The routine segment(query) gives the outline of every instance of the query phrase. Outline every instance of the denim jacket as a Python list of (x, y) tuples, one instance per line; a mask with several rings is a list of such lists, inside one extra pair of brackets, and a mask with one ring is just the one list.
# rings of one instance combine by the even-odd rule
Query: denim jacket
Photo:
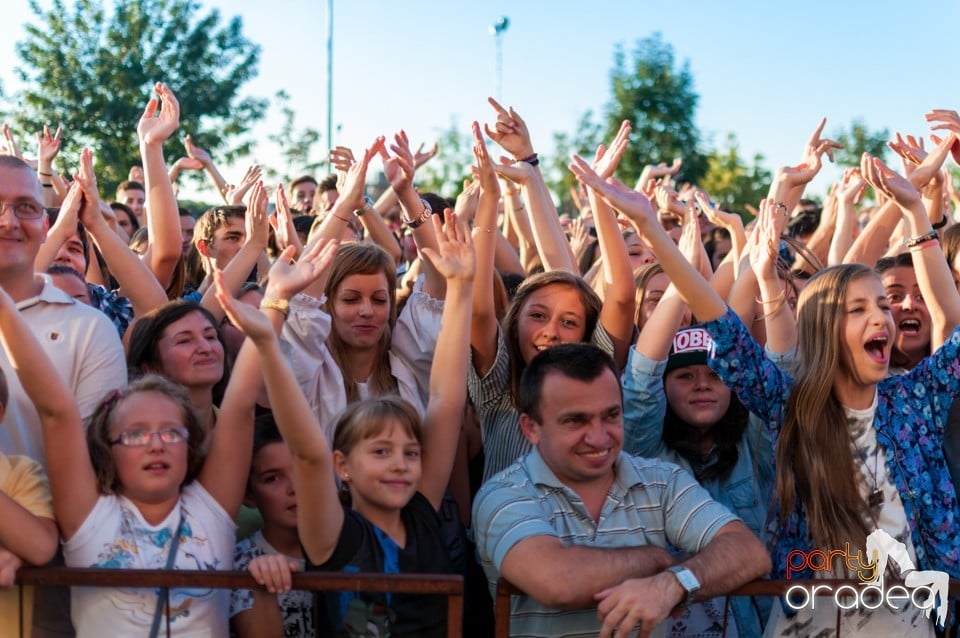
[[(960, 327), (938, 350), (906, 374), (889, 377), (877, 384), (878, 403), (874, 425), (878, 442), (883, 450), (889, 473), (902, 499), (920, 569), (945, 571), (953, 578), (960, 576), (960, 544), (956, 532), (960, 517), (956, 493), (944, 458), (943, 443), (948, 412), (954, 398), (960, 394)], [(775, 442), (784, 419), (792, 380), (767, 358), (737, 316), (729, 310), (725, 315), (705, 324), (714, 341), (714, 351), (708, 360), (710, 366), (738, 396), (747, 408), (769, 425), (771, 438)], [(807, 550), (814, 549), (806, 528), (804, 511), (798, 499), (798, 505), (778, 531), (772, 555), (775, 578), (784, 578), (787, 554), (794, 549)], [(809, 578), (810, 572), (798, 576)]]
[[(664, 444), (662, 436), (666, 405), (663, 376), (667, 361), (655, 361), (631, 349), (627, 365), (622, 377), (625, 436), (624, 451), (632, 455), (665, 460), (678, 465), (696, 477), (697, 473), (688, 460)], [(765, 527), (773, 480), (772, 442), (762, 422), (751, 413), (747, 429), (737, 445), (738, 459), (736, 465), (725, 477), (699, 481), (712, 497), (736, 514), (761, 540), (765, 540)], [(761, 636), (761, 625), (769, 615), (771, 601), (767, 598), (733, 597), (731, 606), (740, 636)]]

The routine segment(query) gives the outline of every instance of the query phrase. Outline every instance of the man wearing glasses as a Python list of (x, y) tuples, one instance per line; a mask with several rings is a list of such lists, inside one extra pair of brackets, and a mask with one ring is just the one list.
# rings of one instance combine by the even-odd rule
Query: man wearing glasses
[[(123, 349), (116, 330), (101, 312), (75, 301), (55, 287), (47, 275), (34, 273), (34, 261), (40, 246), (46, 239), (48, 221), (42, 203), (42, 189), (35, 173), (25, 162), (12, 156), (0, 156), (0, 285), (14, 301), (27, 320), (44, 349), (76, 396), (81, 416), (86, 418), (106, 392), (125, 385), (127, 380)], [(4, 354), (0, 351), (0, 366), (6, 374), (10, 385), (10, 400), (0, 427), (0, 449), (9, 454), (23, 454), (45, 464), (39, 418), (35, 408), (26, 396)]]

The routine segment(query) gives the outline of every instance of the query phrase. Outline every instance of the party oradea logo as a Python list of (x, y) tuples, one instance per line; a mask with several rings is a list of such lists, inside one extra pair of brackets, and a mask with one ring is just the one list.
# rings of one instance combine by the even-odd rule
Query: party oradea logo
[[(937, 624), (942, 629), (946, 621), (949, 581), (949, 575), (940, 571), (918, 571), (904, 544), (878, 528), (867, 537), (865, 554), (860, 548), (853, 552), (847, 542), (845, 549), (803, 551), (794, 549), (787, 555), (786, 576), (788, 581), (796, 573), (809, 569), (814, 572), (831, 572), (837, 560), (851, 573), (855, 573), (861, 582), (858, 588), (849, 584), (835, 586), (827, 584), (794, 585), (788, 588), (785, 595), (785, 604), (793, 610), (815, 609), (818, 596), (833, 600), (837, 607), (844, 610), (855, 609), (875, 610), (885, 605), (893, 612), (899, 612), (911, 606), (921, 610), (928, 619), (933, 609), (937, 610)], [(886, 587), (883, 580), (890, 560), (895, 563), (904, 582)]]

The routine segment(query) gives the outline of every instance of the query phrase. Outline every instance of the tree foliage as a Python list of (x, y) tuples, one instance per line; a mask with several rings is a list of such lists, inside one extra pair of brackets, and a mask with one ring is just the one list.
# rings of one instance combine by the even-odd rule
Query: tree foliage
[(633, 126), (629, 146), (619, 165), (618, 174), (623, 180), (632, 182), (638, 178), (644, 166), (648, 164), (669, 163), (676, 157), (683, 157), (683, 166), (677, 180), (695, 182), (705, 174), (707, 167), (706, 158), (699, 151), (700, 133), (694, 121), (699, 97), (694, 88), (693, 76), (686, 61), (677, 69), (673, 47), (663, 41), (659, 32), (650, 37), (640, 39), (629, 58), (621, 46), (617, 48), (611, 77), (612, 101), (607, 108), (605, 139), (612, 139), (624, 119), (630, 120)]
[[(17, 98), (18, 110), (10, 115), (23, 136), (31, 135), (45, 124), (64, 124), (66, 157), (75, 157), (83, 145), (96, 150), (100, 180), (108, 190), (124, 178), (130, 166), (140, 162), (135, 127), (156, 81), (164, 81), (177, 95), (181, 109), (181, 131), (191, 133), (196, 143), (227, 160), (249, 150), (252, 141), (244, 136), (251, 124), (262, 117), (267, 104), (264, 99), (238, 96), (242, 85), (256, 75), (260, 48), (244, 37), (239, 16), (222, 26), (218, 10), (199, 15), (199, 5), (191, 0), (114, 0), (109, 18), (103, 0), (53, 0), (48, 11), (41, 8), (36, 0), (29, 1), (38, 22), (26, 25), (27, 37), (16, 45), (21, 64), (16, 71), (26, 87)], [(180, 153), (169, 143), (167, 153)]]
[(749, 166), (740, 154), (738, 142), (734, 134), (730, 133), (727, 137), (723, 148), (712, 151), (707, 157), (707, 171), (699, 183), (723, 209), (733, 212), (744, 212), (747, 204), (758, 208), (761, 199), (766, 196), (772, 177), (771, 172), (761, 165), (764, 159), (761, 154), (755, 154)]
[(862, 153), (866, 152), (870, 155), (884, 159), (887, 149), (887, 141), (891, 138), (888, 129), (881, 129), (877, 131), (870, 131), (865, 122), (860, 118), (854, 118), (847, 129), (840, 129), (834, 134), (833, 138), (845, 147), (835, 152), (835, 160), (839, 166), (859, 166)]
[(596, 148), (602, 138), (602, 125), (595, 121), (593, 111), (587, 111), (580, 119), (576, 131), (572, 136), (564, 133), (554, 133), (554, 143), (555, 153), (547, 164), (548, 170), (544, 171), (544, 176), (550, 189), (555, 193), (559, 201), (558, 213), (576, 216), (578, 212), (570, 190), (579, 186), (575, 177), (567, 168), (574, 153), (586, 158), (592, 158)]
[(327, 166), (326, 159), (314, 160), (314, 146), (322, 139), (319, 131), (311, 127), (298, 130), (296, 126), (296, 115), (289, 103), (291, 98), (285, 91), (281, 90), (275, 94), (273, 105), (279, 107), (282, 118), (281, 128), (278, 132), (267, 135), (267, 139), (279, 149), (279, 155), (284, 165), (277, 168), (263, 166), (264, 172), (270, 179), (278, 179), (287, 182), (303, 174), (316, 174), (321, 167)]

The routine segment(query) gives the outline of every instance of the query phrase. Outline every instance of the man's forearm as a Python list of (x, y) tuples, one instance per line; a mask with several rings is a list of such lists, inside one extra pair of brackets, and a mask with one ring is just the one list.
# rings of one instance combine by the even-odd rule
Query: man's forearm
[(708, 598), (724, 594), (750, 581), (769, 573), (771, 566), (769, 554), (756, 536), (742, 523), (736, 521), (726, 524), (702, 551), (681, 563), (691, 569), (697, 577), (701, 587), (698, 598)]

